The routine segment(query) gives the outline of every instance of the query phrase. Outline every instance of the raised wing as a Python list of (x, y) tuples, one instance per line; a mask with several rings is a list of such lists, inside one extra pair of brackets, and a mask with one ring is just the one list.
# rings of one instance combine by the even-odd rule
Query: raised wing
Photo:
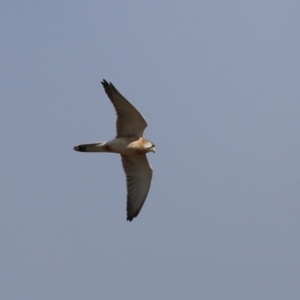
[(147, 159), (146, 154), (142, 155), (128, 156), (121, 155), (123, 167), (126, 174), (127, 184), (127, 220), (132, 221), (133, 218), (137, 217), (146, 199), (151, 183), (152, 175), (153, 171)]
[(101, 82), (104, 88), (106, 93), (114, 106), (117, 114), (117, 122), (116, 126), (117, 132), (117, 137), (124, 137), (133, 136), (142, 137), (144, 131), (147, 126), (147, 122), (139, 111), (127, 100), (121, 95), (111, 82), (109, 83), (105, 80)]

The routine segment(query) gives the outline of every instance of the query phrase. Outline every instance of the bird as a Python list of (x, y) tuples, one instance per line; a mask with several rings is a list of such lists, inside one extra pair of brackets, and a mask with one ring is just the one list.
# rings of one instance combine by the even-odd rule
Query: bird
[(152, 180), (153, 170), (147, 159), (146, 153), (151, 152), (156, 153), (156, 147), (154, 143), (147, 139), (143, 138), (143, 132), (147, 126), (147, 122), (143, 116), (116, 88), (112, 83), (103, 79), (101, 83), (108, 97), (112, 103), (116, 112), (117, 117), (116, 124), (116, 137), (111, 140), (102, 142), (87, 144), (81, 144), (74, 147), (74, 150), (80, 152), (104, 152), (120, 154), (123, 167), (126, 176), (127, 194), (127, 220), (130, 221), (137, 217), (147, 197)]

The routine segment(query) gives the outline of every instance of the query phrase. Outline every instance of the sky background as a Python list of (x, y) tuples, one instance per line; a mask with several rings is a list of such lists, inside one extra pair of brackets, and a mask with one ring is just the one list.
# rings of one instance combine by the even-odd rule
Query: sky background
[[(299, 299), (300, 289), (300, 134), (300, 3), (296, 1), (253, 1), (1, 1), (0, 20), (0, 61), (1, 149), (0, 164), (0, 300), (94, 299), (203, 299), (208, 300)], [(115, 112), (100, 83), (103, 78), (113, 83), (123, 95), (139, 109), (149, 123), (144, 135), (156, 144), (158, 152), (147, 154), (155, 173), (147, 200), (139, 216), (131, 222), (126, 221), (126, 190), (125, 177), (118, 155), (78, 153), (72, 150), (76, 144), (109, 140), (115, 136)]]

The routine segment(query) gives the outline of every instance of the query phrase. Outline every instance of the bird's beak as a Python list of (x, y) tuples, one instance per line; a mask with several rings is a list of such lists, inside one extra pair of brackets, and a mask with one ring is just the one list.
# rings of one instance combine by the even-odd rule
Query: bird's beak
[(156, 151), (156, 147), (152, 147), (151, 150), (154, 154)]

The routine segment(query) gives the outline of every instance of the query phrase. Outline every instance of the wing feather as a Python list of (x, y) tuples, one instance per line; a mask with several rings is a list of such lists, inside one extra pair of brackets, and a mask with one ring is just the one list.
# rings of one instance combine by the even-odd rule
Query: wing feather
[(127, 185), (127, 220), (132, 221), (139, 213), (145, 201), (148, 194), (151, 183), (153, 170), (149, 163), (145, 154), (142, 155), (128, 156), (121, 155), (123, 167), (126, 175)]
[(126, 137), (131, 136), (142, 137), (144, 131), (147, 126), (147, 122), (139, 111), (127, 100), (121, 95), (111, 82), (109, 83), (105, 80), (101, 82), (104, 88), (106, 93), (111, 101), (116, 111), (117, 117), (117, 122), (116, 126), (117, 132), (117, 137)]

